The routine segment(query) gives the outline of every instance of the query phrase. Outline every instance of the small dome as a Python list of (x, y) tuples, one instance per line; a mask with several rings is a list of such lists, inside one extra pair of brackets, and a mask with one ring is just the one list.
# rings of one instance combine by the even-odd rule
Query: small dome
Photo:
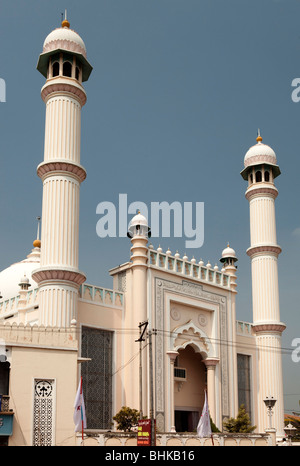
[(77, 32), (69, 28), (68, 26), (58, 28), (54, 29), (46, 38), (43, 45), (43, 53), (45, 53), (59, 49), (62, 49), (70, 52), (74, 52), (82, 54), (85, 58), (87, 57), (86, 48), (84, 42)]
[(257, 144), (251, 147), (247, 152), (244, 158), (244, 166), (246, 167), (254, 165), (259, 164), (265, 163), (273, 165), (277, 165), (277, 160), (276, 155), (274, 151), (271, 147), (267, 145), (262, 143), (260, 136), (256, 139), (258, 140)]
[(148, 223), (146, 218), (139, 212), (132, 219), (129, 223), (127, 236), (130, 238), (137, 235), (140, 236), (144, 236), (149, 237), (151, 236), (150, 232), (150, 228), (148, 227)]
[(129, 229), (130, 227), (130, 226), (143, 225), (148, 227), (148, 223), (146, 218), (139, 212), (131, 219), (131, 220), (129, 224)]
[(229, 246), (229, 243), (226, 248), (222, 251), (222, 256), (220, 260), (222, 262), (226, 262), (227, 259), (232, 259), (235, 261), (239, 260), (237, 259), (235, 250)]

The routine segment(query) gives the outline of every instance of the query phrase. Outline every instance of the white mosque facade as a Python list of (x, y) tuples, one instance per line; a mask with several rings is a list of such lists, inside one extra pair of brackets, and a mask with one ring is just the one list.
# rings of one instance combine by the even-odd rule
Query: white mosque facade
[[(47, 36), (38, 63), (38, 69), (46, 79), (41, 94), (46, 107), (44, 158), (36, 170), (43, 187), (41, 234), (34, 242), (32, 250), (24, 260), (0, 272), (0, 395), (8, 396), (13, 415), (13, 430), (6, 440), (9, 445), (76, 445), (73, 416), (75, 398), (80, 376), (83, 381), (88, 430), (97, 431), (112, 429), (112, 417), (124, 406), (138, 409), (147, 417), (152, 409), (159, 432), (195, 431), (202, 409), (206, 389), (211, 418), (220, 431), (226, 418), (236, 417), (240, 405), (244, 404), (257, 432), (263, 432), (270, 426), (264, 399), (271, 396), (276, 400), (272, 422), (278, 437), (283, 436), (284, 418), (281, 347), (281, 335), (285, 326), (280, 320), (277, 261), (281, 251), (276, 239), (275, 200), (278, 193), (274, 181), (280, 172), (274, 151), (258, 137), (256, 143), (245, 155), (242, 175), (247, 183), (246, 197), (249, 202), (251, 243), (247, 253), (251, 261), (252, 275), (253, 323), (238, 321), (236, 306), (236, 253), (229, 245), (222, 251), (220, 267), (154, 248), (149, 241), (149, 228), (146, 218), (138, 213), (129, 223), (131, 249), (128, 262), (110, 270), (113, 283), (112, 289), (106, 289), (97, 284), (88, 284), (78, 262), (79, 210), (80, 185), (87, 177), (80, 158), (81, 110), (87, 99), (83, 84), (89, 78), (92, 68), (88, 61), (84, 42), (66, 20)], [(152, 346), (153, 372), (150, 378), (149, 364), (150, 338)], [(144, 322), (148, 327), (140, 345), (137, 341)]]

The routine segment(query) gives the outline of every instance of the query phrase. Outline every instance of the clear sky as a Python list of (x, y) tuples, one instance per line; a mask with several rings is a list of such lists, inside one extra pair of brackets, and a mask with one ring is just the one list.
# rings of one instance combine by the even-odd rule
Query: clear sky
[(245, 254), (249, 244), (249, 205), (244, 196), (247, 184), (240, 175), (245, 153), (256, 141), (258, 127), (264, 141), (275, 150), (282, 174), (276, 181), (279, 192), (276, 204), (278, 242), (283, 250), (279, 260), (281, 319), (288, 326), (283, 335), (284, 390), (286, 411), (300, 410), (300, 363), (291, 362), (292, 340), (300, 337), (299, 306), (300, 217), (299, 212), (300, 186), (300, 104), (292, 101), (292, 81), (300, 76), (300, 0), (123, 0), (51, 0), (0, 0), (0, 78), (6, 82), (6, 102), (0, 102), (0, 210), (1, 218), (0, 264), (1, 270), (26, 257), (36, 235), (36, 217), (41, 214), (42, 184), (36, 173), (36, 166), (43, 161), (43, 150), (45, 106), (39, 95), (44, 79), (35, 68), (45, 38), (61, 21), (61, 13), (67, 8), (69, 22), (85, 41), (89, 61), (94, 69), (85, 87), (89, 99), (82, 112), (82, 139), (81, 162), (87, 171), (87, 178), (81, 187), (80, 212), (80, 269), (87, 274), (87, 282), (112, 288), (112, 280), (107, 270), (129, 260), (130, 244), (128, 238), (98, 238), (96, 206), (103, 201), (111, 201), (118, 207), (119, 194), (127, 194), (128, 202), (141, 201), (149, 205), (153, 201), (205, 202), (204, 243), (201, 248), (186, 250), (184, 238), (152, 238), (153, 245), (203, 260), (216, 264), (228, 242), (236, 251), (238, 258), (237, 319), (252, 321), (250, 258)]

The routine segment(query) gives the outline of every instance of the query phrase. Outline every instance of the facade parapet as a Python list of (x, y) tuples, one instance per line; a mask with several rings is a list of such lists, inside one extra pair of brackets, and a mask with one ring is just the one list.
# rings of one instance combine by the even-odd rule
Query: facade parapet
[(7, 323), (0, 323), (0, 338), (4, 341), (6, 346), (20, 346), (46, 348), (51, 348), (56, 349), (58, 348), (78, 351), (78, 343), (76, 326), (68, 328), (48, 327), (41, 325), (40, 326), (36, 325), (11, 323), (5, 322)]
[(179, 258), (166, 253), (151, 249), (149, 249), (148, 265), (157, 267), (166, 271), (175, 273), (179, 275), (198, 280), (208, 282), (211, 284), (225, 288), (230, 290), (230, 276), (222, 271), (218, 270), (216, 266), (212, 268), (209, 263), (205, 266), (203, 262), (198, 263), (193, 259), (189, 261), (184, 258)]

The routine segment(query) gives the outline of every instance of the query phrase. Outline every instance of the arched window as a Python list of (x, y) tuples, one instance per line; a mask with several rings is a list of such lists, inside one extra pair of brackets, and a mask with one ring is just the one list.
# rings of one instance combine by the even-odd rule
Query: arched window
[(265, 182), (269, 182), (270, 180), (270, 175), (269, 171), (265, 171), (264, 176)]
[(262, 180), (262, 175), (261, 171), (257, 171), (256, 174), (256, 182), (261, 182)]
[(80, 72), (80, 70), (78, 66), (76, 66), (75, 72), (75, 76), (76, 80), (79, 80)]
[(54, 77), (59, 75), (59, 61), (58, 63), (57, 61), (53, 63), (52, 68), (52, 76)]
[(250, 177), (250, 184), (254, 183), (253, 182), (253, 175), (251, 172)]
[(63, 67), (63, 76), (70, 77), (72, 76), (72, 65), (69, 61), (65, 61), (67, 62), (64, 62)]

